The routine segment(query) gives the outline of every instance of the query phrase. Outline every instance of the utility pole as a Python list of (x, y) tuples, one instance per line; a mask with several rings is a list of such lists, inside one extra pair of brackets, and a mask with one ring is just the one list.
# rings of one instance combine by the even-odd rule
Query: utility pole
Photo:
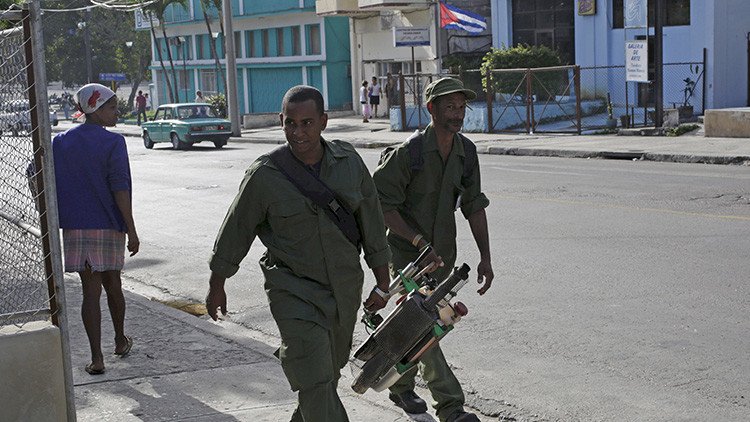
[(665, 15), (664, 0), (655, 0), (654, 17), (654, 65), (655, 69), (654, 88), (655, 116), (655, 127), (663, 127), (663, 23)]
[(232, 136), (240, 136), (240, 127), (237, 91), (236, 56), (235, 54), (234, 35), (232, 23), (233, 18), (232, 14), (231, 1), (222, 1), (222, 9), (225, 34), (225, 56), (227, 76), (226, 96), (228, 116), (231, 123)]

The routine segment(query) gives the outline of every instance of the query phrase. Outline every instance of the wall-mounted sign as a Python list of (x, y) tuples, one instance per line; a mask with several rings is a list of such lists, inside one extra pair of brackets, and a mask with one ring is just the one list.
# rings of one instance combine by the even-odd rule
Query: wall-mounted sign
[(154, 27), (159, 26), (159, 21), (153, 14), (149, 12), (145, 12), (141, 9), (137, 9), (134, 11), (135, 23), (135, 30), (145, 30), (149, 29), (153, 26)]
[(626, 41), (625, 63), (626, 71), (626, 81), (635, 82), (649, 82), (648, 75), (648, 42), (644, 40), (645, 41)]
[(596, 0), (578, 0), (578, 14), (584, 16), (590, 16), (596, 14)]
[(648, 24), (648, 5), (647, 0), (624, 0), (623, 4), (624, 10), (624, 28), (646, 28)]
[(405, 47), (426, 46), (430, 46), (430, 35), (429, 28), (403, 27), (393, 27), (393, 31), (394, 47)]

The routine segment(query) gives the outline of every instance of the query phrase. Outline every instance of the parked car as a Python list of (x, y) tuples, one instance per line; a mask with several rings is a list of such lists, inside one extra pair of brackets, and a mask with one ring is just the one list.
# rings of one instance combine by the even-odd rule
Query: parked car
[[(5, 103), (0, 106), (0, 134), (9, 131), (16, 137), (21, 131), (31, 132), (31, 118), (29, 100), (21, 99), (23, 100), (15, 100)], [(50, 111), (49, 119), (52, 126), (58, 126), (58, 118), (56, 112)]]
[(231, 133), (231, 123), (227, 120), (220, 117), (216, 109), (207, 103), (184, 103), (182, 104), (167, 104), (159, 106), (152, 120), (142, 124), (144, 146), (149, 149), (153, 148), (155, 143), (164, 142), (170, 142), (174, 149), (189, 149), (193, 144), (205, 141), (212, 142), (217, 149), (226, 145)]

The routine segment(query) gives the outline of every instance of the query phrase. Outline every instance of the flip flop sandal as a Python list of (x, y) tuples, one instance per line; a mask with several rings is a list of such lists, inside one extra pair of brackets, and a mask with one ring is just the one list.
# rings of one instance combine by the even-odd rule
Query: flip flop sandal
[(100, 369), (95, 369), (90, 365), (92, 364), (89, 364), (85, 366), (85, 370), (88, 374), (93, 375), (101, 375), (105, 373), (105, 368), (103, 367)]
[(126, 337), (126, 346), (124, 350), (120, 352), (115, 351), (114, 354), (123, 357), (129, 354), (133, 345), (133, 341), (131, 337)]

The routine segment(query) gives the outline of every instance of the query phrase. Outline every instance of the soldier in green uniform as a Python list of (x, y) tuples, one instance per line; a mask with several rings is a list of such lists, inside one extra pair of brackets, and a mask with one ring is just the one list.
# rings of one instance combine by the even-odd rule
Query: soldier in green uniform
[[(357, 314), (362, 295), (364, 275), (360, 263), (360, 250), (328, 216), (295, 186), (265, 153), (249, 167), (219, 231), (209, 263), (211, 274), (206, 304), (211, 318), (217, 320), (217, 308), (226, 314), (225, 279), (235, 274), (257, 235), (267, 249), (260, 262), (271, 312), (280, 331), (282, 344), (277, 354), (292, 390), (298, 392), (298, 405), (290, 420), (310, 422), (337, 422), (349, 420), (336, 391), (341, 369), (348, 361)], [(383, 217), (374, 183), (362, 159), (351, 145), (345, 142), (324, 140), (321, 135), (327, 124), (322, 95), (317, 89), (307, 86), (297, 86), (290, 89), (283, 98), (280, 117), (288, 145), (294, 157), (306, 169), (325, 183), (354, 215), (361, 237), (360, 246), (377, 282), (363, 305), (373, 311), (386, 306), (389, 281), (388, 264), (390, 258)]]
[[(420, 138), (421, 164), (415, 169), (409, 140), (386, 155), (373, 176), (379, 195), (388, 231), (388, 240), (393, 255), (391, 270), (402, 268), (417, 257), (421, 248), (430, 243), (434, 250), (432, 259), (436, 269), (433, 274), (440, 280), (446, 277), (453, 267), (456, 259), (456, 228), (454, 212), (459, 209), (467, 220), (480, 253), (480, 261), (477, 267), (478, 281), (483, 286), (477, 291), (483, 295), (490, 287), (494, 277), (491, 262), (488, 230), (485, 209), (490, 203), (481, 190), (479, 165), (473, 144), (458, 134), (463, 124), (467, 100), (476, 99), (476, 94), (455, 78), (443, 78), (429, 84), (425, 90), (427, 108), (431, 115), (431, 121)], [(463, 411), (465, 398), (461, 386), (448, 365), (439, 346), (424, 354), (418, 366), (434, 400), (434, 407), (441, 422), (478, 421), (476, 415)], [(426, 412), (426, 403), (414, 392), (416, 369), (407, 373), (390, 388), (389, 398), (409, 413)]]

